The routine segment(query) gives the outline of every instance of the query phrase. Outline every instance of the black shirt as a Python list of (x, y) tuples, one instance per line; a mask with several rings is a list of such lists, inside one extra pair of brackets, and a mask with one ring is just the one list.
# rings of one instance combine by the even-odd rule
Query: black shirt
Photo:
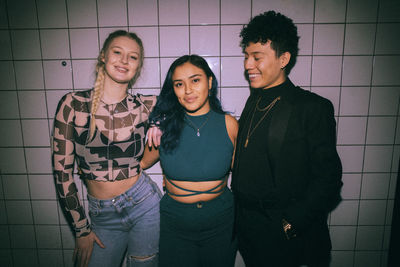
[[(287, 78), (285, 82), (275, 87), (264, 89), (253, 89), (250, 96), (247, 101), (239, 122), (239, 130), (236, 149), (233, 186), (235, 191), (252, 199), (265, 200), (275, 198), (276, 192), (276, 185), (273, 174), (275, 165), (274, 160), (268, 153), (268, 138), (270, 122), (274, 112), (275, 107), (281, 103), (278, 99), (269, 111), (265, 108), (274, 101), (277, 97), (281, 96), (283, 92), (290, 82)], [(248, 139), (247, 147), (245, 147), (246, 139)]]

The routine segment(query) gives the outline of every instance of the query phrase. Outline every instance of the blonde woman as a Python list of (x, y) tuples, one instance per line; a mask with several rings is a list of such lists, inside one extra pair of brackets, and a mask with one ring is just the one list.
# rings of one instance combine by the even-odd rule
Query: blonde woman
[[(141, 170), (140, 163), (145, 145), (145, 136), (148, 125), (148, 117), (156, 101), (156, 96), (130, 95), (127, 90), (138, 79), (143, 63), (144, 53), (141, 39), (134, 33), (118, 30), (108, 36), (99, 55), (96, 69), (97, 75), (94, 88), (90, 90), (68, 93), (59, 102), (54, 121), (53, 165), (55, 181), (60, 201), (66, 215), (76, 235), (76, 245), (73, 256), (79, 266), (120, 266), (126, 251), (127, 266), (158, 266), (159, 216), (159, 202), (161, 194), (156, 184)], [(80, 177), (87, 186), (89, 206), (90, 224), (86, 216), (79, 197), (73, 174), (75, 161)]]

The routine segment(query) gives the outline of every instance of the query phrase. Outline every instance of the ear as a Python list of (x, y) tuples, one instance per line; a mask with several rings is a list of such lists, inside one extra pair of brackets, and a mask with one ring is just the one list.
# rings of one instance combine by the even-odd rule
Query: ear
[(278, 58), (280, 59), (281, 69), (284, 69), (289, 62), (291, 57), (291, 56), (290, 52), (285, 52)]
[(105, 56), (103, 50), (100, 55), (100, 59), (104, 64), (105, 62)]
[(209, 80), (209, 90), (211, 90), (212, 86), (212, 79), (213, 79), (210, 75)]

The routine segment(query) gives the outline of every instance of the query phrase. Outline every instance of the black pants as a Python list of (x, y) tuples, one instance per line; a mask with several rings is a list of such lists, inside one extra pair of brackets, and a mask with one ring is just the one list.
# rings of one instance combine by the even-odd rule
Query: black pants
[(302, 237), (297, 237), (290, 240), (287, 240), (282, 228), (282, 212), (278, 209), (263, 210), (249, 209), (245, 208), (237, 203), (236, 228), (239, 250), (247, 267), (295, 267), (305, 265), (312, 267), (328, 267), (330, 260), (330, 252), (327, 251), (322, 254), (316, 251), (312, 261), (306, 259), (305, 256), (306, 243)]
[(163, 197), (160, 203), (160, 234), (159, 267), (233, 267), (236, 253), (236, 242), (232, 240), (233, 233), (234, 211), (233, 200), (233, 196), (230, 190), (226, 189), (221, 195), (210, 201), (191, 204), (187, 204), (176, 201), (166, 194)]

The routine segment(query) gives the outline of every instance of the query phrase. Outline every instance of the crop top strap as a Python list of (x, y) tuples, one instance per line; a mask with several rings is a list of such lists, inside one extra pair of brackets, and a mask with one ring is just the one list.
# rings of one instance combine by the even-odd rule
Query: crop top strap
[(203, 194), (216, 194), (221, 192), (225, 190), (225, 187), (222, 187), (220, 190), (216, 191), (212, 191), (224, 184), (227, 179), (228, 176), (225, 176), (221, 181), (221, 183), (220, 183), (214, 187), (208, 190), (202, 191), (193, 190), (185, 188), (182, 187), (174, 183), (169, 177), (165, 175), (165, 179), (172, 185), (177, 188), (190, 193), (186, 194), (176, 194), (169, 191), (168, 190), (166, 186), (165, 188), (166, 192), (170, 195), (178, 197), (182, 197), (198, 195)]

